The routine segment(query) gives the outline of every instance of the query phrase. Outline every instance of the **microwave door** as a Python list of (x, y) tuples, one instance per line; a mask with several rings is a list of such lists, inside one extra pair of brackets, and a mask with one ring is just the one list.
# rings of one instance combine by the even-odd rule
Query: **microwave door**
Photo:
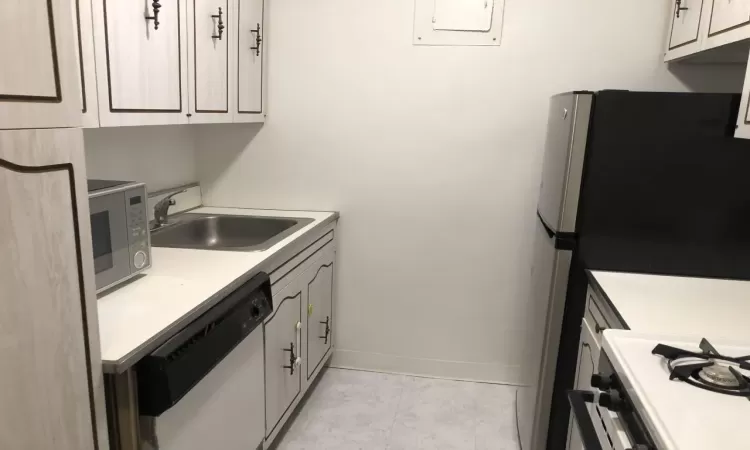
[(130, 274), (130, 255), (128, 239), (128, 231), (124, 207), (125, 197), (124, 192), (90, 199), (90, 215), (96, 285), (97, 291), (104, 289)]

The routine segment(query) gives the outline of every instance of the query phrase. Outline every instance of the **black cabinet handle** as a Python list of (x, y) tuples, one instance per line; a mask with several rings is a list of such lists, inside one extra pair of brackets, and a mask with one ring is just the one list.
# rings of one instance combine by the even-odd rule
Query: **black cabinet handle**
[(586, 450), (603, 450), (595, 430), (591, 416), (585, 403), (594, 403), (595, 397), (592, 392), (586, 391), (570, 390), (567, 394), (573, 415), (573, 420), (577, 425), (580, 432), (580, 436)]
[(608, 328), (604, 327), (603, 327), (597, 324), (595, 324), (595, 332), (598, 334), (600, 334)]
[(325, 321), (320, 321), (320, 324), (325, 324), (325, 332), (324, 336), (319, 336), (320, 339), (325, 339), (326, 346), (328, 342), (328, 338), (330, 334), (330, 316), (327, 316)]
[(251, 50), (255, 50), (256, 52), (256, 56), (260, 56), (260, 51), (262, 40), (261, 32), (261, 28), (259, 23), (257, 23), (256, 28), (255, 30), (251, 30), (251, 33), (255, 33), (256, 35), (256, 46), (254, 47), (250, 47)]
[(690, 8), (686, 7), (682, 7), (681, 5), (683, 0), (676, 0), (676, 17), (679, 18), (680, 18), (680, 11), (686, 11)]
[(290, 343), (290, 348), (288, 349), (283, 349), (284, 352), (290, 352), (290, 361), (289, 366), (283, 366), (283, 368), (288, 369), (290, 369), (290, 375), (294, 375), (294, 370), (297, 357), (295, 353), (295, 345), (294, 343)]
[(159, 11), (162, 6), (159, 2), (159, 0), (154, 0), (152, 4), (153, 14), (152, 16), (149, 16), (148, 13), (145, 13), (145, 17), (146, 21), (153, 20), (154, 22), (154, 30), (158, 30), (159, 26), (160, 23), (158, 19), (159, 15)]
[(222, 40), (223, 32), (225, 28), (223, 20), (223, 14), (222, 9), (220, 6), (218, 9), (218, 13), (219, 14), (210, 16), (214, 19), (218, 19), (218, 23), (217, 27), (218, 31), (218, 35), (214, 34), (212, 34), (212, 38)]

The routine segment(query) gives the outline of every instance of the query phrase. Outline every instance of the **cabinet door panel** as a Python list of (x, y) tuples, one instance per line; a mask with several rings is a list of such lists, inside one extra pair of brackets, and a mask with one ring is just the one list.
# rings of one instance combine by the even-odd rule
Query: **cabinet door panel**
[(266, 437), (272, 436), (282, 417), (301, 392), (301, 368), (292, 361), (292, 348), (295, 356), (300, 356), (300, 337), (302, 291), (297, 282), (293, 282), (274, 296), (274, 314), (265, 322), (264, 329), (265, 340), (266, 402)]
[(77, 109), (77, 89), (74, 55), (73, 23), (70, 19), (71, 0), (28, 0), (24, 1), (0, 1), (0, 59), (5, 62), (0, 71), (0, 128), (31, 128), (72, 127), (80, 125), (80, 113)]
[(192, 51), (192, 68), (194, 79), (192, 92), (194, 97), (195, 113), (225, 113), (229, 112), (228, 84), (228, 77), (229, 51), (228, 53), (230, 15), (228, 0), (192, 0), (193, 10), (191, 37), (193, 42), (190, 51)]
[(4, 18), (3, 25), (0, 29), (0, 54), (10, 56), (15, 54), (17, 56), (2, 60), (13, 63), (3, 65), (0, 75), (0, 94), (6, 96), (31, 97), (54, 99), (60, 96), (58, 79), (56, 55), (54, 53), (54, 23), (50, 21), (48, 10), (53, 6), (46, 0), (28, 0), (24, 1), (0, 1), (0, 17)]
[(80, 107), (83, 117), (83, 127), (99, 127), (98, 106), (98, 98), (96, 80), (91, 2), (87, 0), (74, 0), (72, 11), (74, 23), (76, 28), (76, 46), (78, 77), (80, 88)]
[(712, 8), (709, 30), (709, 37), (722, 32), (728, 31), (734, 28), (745, 25), (750, 23), (750, 0), (714, 0)]
[(310, 379), (322, 362), (323, 358), (331, 347), (332, 343), (333, 316), (332, 312), (334, 269), (333, 252), (329, 250), (308, 270), (303, 278), (306, 284), (307, 313), (307, 378)]
[(680, 6), (687, 9), (679, 11), (679, 18), (676, 7), (672, 12), (672, 27), (671, 31), (669, 49), (674, 49), (697, 41), (699, 30), (701, 13), (703, 0), (682, 0)]
[(0, 373), (0, 416), (0, 448), (24, 450), (50, 449), (63, 450), (92, 450), (107, 437), (102, 421), (103, 401), (93, 274), (83, 162), (82, 131), (70, 129), (0, 132), (0, 239), (3, 243), (3, 257), (0, 261), (0, 356), (5, 368)]
[(237, 25), (238, 64), (237, 71), (238, 82), (237, 91), (237, 111), (238, 115), (249, 114), (258, 114), (262, 112), (262, 97), (263, 91), (262, 84), (263, 70), (265, 25), (264, 20), (264, 0), (238, 0)]
[(152, 2), (113, 0), (103, 0), (103, 15), (106, 75), (109, 91), (109, 109), (114, 112), (178, 112), (182, 111), (183, 102), (181, 84), (181, 50), (180, 9), (184, 7), (181, 1), (163, 1), (158, 11), (158, 30), (154, 21), (145, 18), (153, 14)]

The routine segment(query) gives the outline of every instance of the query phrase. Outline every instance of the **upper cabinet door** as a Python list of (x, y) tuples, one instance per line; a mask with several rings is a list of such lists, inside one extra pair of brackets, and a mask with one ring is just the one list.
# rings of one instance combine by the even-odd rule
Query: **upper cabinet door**
[(726, 32), (745, 25), (750, 24), (750, 0), (714, 0), (711, 15), (711, 19), (709, 29), (709, 36), (713, 36), (719, 33)]
[(264, 0), (237, 0), (237, 29), (235, 34), (237, 46), (237, 107), (235, 121), (256, 121), (263, 110), (263, 70), (265, 29), (264, 16)]
[(185, 54), (186, 49), (185, 34), (186, 9), (183, 1), (169, 0), (138, 1), (128, 0), (98, 0), (93, 2), (96, 61), (100, 102), (100, 120), (102, 126), (187, 123), (186, 71)]
[(76, 40), (75, 50), (78, 58), (77, 62), (78, 78), (80, 85), (80, 107), (83, 119), (82, 126), (87, 127), (99, 127), (98, 106), (98, 98), (96, 82), (96, 78), (91, 1), (87, 0), (73, 0), (74, 4), (71, 10), (76, 30), (75, 36)]
[(72, 127), (81, 125), (81, 115), (78, 106), (78, 97), (75, 64), (73, 23), (70, 17), (71, 0), (24, 0), (24, 1), (0, 1), (0, 58), (4, 63), (0, 72), (0, 129)]
[(672, 23), (669, 46), (669, 51), (698, 41), (701, 13), (703, 0), (684, 0), (674, 4)]
[(191, 103), (191, 122), (231, 122), (229, 106), (229, 49), (231, 20), (228, 0), (189, 0), (191, 9), (189, 13), (189, 45), (190, 93), (193, 99)]

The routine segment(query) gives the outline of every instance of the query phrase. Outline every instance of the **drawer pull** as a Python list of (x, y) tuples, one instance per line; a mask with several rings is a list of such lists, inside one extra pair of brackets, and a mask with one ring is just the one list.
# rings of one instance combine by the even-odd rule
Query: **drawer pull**
[(222, 40), (222, 38), (225, 27), (223, 20), (223, 12), (221, 7), (219, 7), (218, 10), (218, 14), (216, 15), (212, 15), (210, 16), (214, 19), (218, 19), (218, 23), (217, 27), (218, 31), (218, 35), (214, 34), (212, 34), (211, 38), (216, 39)]
[(153, 13), (150, 17), (146, 11), (145, 16), (145, 21), (154, 20), (154, 30), (158, 30), (160, 23), (158, 19), (159, 15), (159, 11), (162, 6), (159, 2), (159, 0), (154, 0), (152, 4)]
[(324, 336), (320, 336), (319, 338), (325, 340), (324, 344), (328, 345), (328, 338), (331, 330), (330, 327), (330, 316), (327, 316), (325, 321), (320, 321), (320, 324), (325, 324), (325, 332)]
[(597, 334), (600, 334), (608, 328), (604, 327), (603, 327), (597, 324), (595, 324), (595, 330)]

